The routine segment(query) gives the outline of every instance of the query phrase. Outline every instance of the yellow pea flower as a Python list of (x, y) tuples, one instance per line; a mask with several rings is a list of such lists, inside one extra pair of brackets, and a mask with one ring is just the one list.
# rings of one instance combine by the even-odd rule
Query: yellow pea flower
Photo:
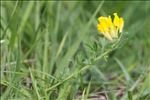
[(114, 13), (114, 22), (113, 22), (115, 26), (119, 28), (119, 32), (122, 32), (122, 27), (123, 29), (124, 22), (123, 18), (119, 18), (117, 15), (117, 13)]
[(124, 25), (124, 21), (123, 18), (119, 18), (117, 14), (118, 13), (114, 13), (114, 18), (112, 22), (112, 18), (110, 16), (106, 17), (102, 16), (98, 18), (98, 22), (99, 22), (97, 26), (98, 31), (102, 33), (105, 37), (111, 41), (114, 39), (112, 38), (118, 38), (118, 33), (121, 33)]

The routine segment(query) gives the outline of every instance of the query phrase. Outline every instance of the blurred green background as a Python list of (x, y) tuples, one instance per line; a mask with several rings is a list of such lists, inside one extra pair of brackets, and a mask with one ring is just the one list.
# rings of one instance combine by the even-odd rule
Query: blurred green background
[[(22, 100), (26, 99), (37, 100), (90, 100), (94, 100), (94, 98), (107, 98), (110, 100), (149, 100), (150, 98), (150, 44), (150, 1), (0, 1), (1, 5), (0, 26), (1, 34), (0, 38), (1, 50), (1, 54), (0, 58), (1, 62), (1, 78), (0, 89), (1, 98), (5, 100), (10, 99), (17, 99)], [(119, 16), (124, 18), (123, 38), (117, 49), (105, 54), (111, 44), (108, 44), (104, 37), (97, 31), (97, 18), (100, 16), (105, 16), (112, 15), (117, 12)], [(103, 57), (95, 62), (92, 60), (99, 56)]]

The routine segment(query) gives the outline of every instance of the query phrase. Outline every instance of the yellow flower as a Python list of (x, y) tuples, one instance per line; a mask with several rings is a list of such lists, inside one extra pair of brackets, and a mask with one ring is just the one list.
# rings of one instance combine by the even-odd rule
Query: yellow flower
[(112, 18), (110, 16), (106, 17), (101, 16), (101, 17), (98, 18), (98, 22), (99, 22), (97, 26), (98, 31), (102, 33), (105, 37), (111, 41), (114, 39), (112, 38), (118, 38), (118, 33), (121, 33), (124, 25), (124, 21), (123, 18), (119, 18), (117, 14), (118, 13), (114, 13), (114, 19), (112, 22)]

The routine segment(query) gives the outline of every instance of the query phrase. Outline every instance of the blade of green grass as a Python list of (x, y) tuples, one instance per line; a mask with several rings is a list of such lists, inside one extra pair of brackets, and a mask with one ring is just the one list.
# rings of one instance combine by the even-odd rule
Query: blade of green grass
[(119, 59), (115, 58), (115, 60), (123, 72), (127, 81), (130, 82), (131, 80), (131, 78), (129, 74), (123, 65), (120, 61)]
[(34, 2), (36, 3), (35, 14), (35, 30), (37, 30), (39, 26), (40, 22), (40, 2), (38, 1)]
[(8, 23), (5, 29), (2, 37), (0, 38), (4, 38), (5, 34), (6, 36), (7, 29), (8, 29), (14, 15), (17, 9), (19, 1), (16, 1), (14, 8), (12, 12)]
[[(48, 64), (48, 51), (49, 45), (48, 47), (49, 43), (49, 36), (48, 29), (45, 34), (45, 41), (44, 45), (43, 58), (43, 73), (48, 73), (49, 70), (48, 67), (49, 69)], [(45, 74), (43, 74), (42, 78), (45, 80)]]
[(39, 98), (41, 98), (39, 93), (38, 90), (37, 83), (33, 76), (31, 69), (29, 67), (29, 70), (32, 82), (33, 86), (33, 87), (35, 90), (37, 97), (38, 100), (42, 100)]
[(56, 60), (57, 58), (61, 52), (65, 44), (66, 39), (68, 35), (68, 31), (64, 36), (59, 47), (56, 55)]
[(30, 2), (29, 3), (26, 8), (25, 11), (24, 15), (22, 15), (22, 19), (19, 27), (17, 32), (12, 34), (10, 41), (10, 44), (9, 45), (11, 49), (12, 49), (15, 43), (15, 41), (18, 35), (22, 34), (23, 31), (26, 24), (27, 20), (28, 19), (34, 5), (34, 2), (32, 1)]
[(88, 99), (89, 94), (91, 86), (91, 81), (92, 81), (91, 79), (86, 90), (85, 99)]

